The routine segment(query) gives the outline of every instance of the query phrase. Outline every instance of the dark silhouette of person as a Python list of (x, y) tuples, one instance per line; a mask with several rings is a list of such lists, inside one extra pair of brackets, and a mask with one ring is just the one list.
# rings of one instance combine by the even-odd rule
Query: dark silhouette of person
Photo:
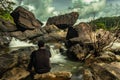
[(50, 60), (51, 54), (49, 50), (49, 49), (46, 48), (44, 44), (46, 44), (42, 41), (38, 41), (38, 48), (39, 46), (38, 50), (33, 51), (30, 56), (30, 62), (29, 62), (27, 70), (31, 73), (32, 71), (32, 66), (34, 69), (35, 73), (33, 74), (37, 73), (40, 74), (50, 72), (51, 67), (50, 64)]

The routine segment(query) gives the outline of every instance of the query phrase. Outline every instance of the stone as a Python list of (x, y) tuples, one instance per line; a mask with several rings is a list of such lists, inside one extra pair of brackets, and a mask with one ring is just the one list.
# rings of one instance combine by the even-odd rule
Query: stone
[(79, 16), (78, 12), (72, 12), (67, 14), (55, 16), (49, 18), (47, 21), (46, 25), (50, 25), (54, 24), (55, 25), (59, 28), (61, 29), (65, 29), (69, 27), (72, 27), (75, 23)]
[(41, 29), (37, 29), (37, 28), (33, 30), (27, 30), (23, 32), (22, 31), (18, 31), (12, 32), (10, 33), (12, 37), (14, 37), (18, 39), (23, 40), (33, 39), (40, 36), (44, 36), (42, 35), (46, 32), (42, 32), (42, 30)]
[(25, 35), (26, 39), (31, 39), (36, 37), (43, 36), (44, 33), (39, 29), (35, 28), (37, 29), (31, 30), (27, 30), (22, 33)]
[(13, 16), (14, 21), (16, 24), (19, 30), (24, 31), (27, 29), (32, 29), (39, 28), (43, 25), (42, 24), (39, 20), (36, 19), (33, 13), (27, 10), (20, 6), (18, 6), (11, 14), (12, 18)]
[(3, 54), (1, 55), (0, 56), (0, 77), (2, 77), (3, 73), (12, 68), (16, 65), (17, 65), (17, 54)]
[(52, 32), (48, 34), (45, 34), (42, 36), (37, 37), (33, 39), (32, 40), (33, 43), (36, 43), (36, 41), (43, 40), (46, 42), (54, 42), (65, 41), (66, 33), (66, 32), (62, 30), (60, 31)]
[[(90, 65), (88, 71), (90, 73), (86, 74), (88, 75), (84, 74), (84, 80), (120, 80), (120, 62), (113, 62), (111, 63), (94, 63)], [(89, 79), (86, 79), (87, 76)], [(84, 73), (86, 73), (85, 71)]]
[(83, 74), (84, 74), (83, 78), (84, 76), (84, 80), (94, 80), (92, 77), (93, 75), (90, 71), (89, 69), (85, 69)]
[(14, 37), (21, 40), (25, 40), (26, 38), (25, 33), (24, 35), (22, 31), (14, 31), (16, 32), (12, 32), (10, 33), (12, 37)]
[(30, 73), (24, 69), (19, 67), (16, 67), (10, 70), (6, 73), (4, 75), (2, 78), (2, 80), (21, 80), (27, 77)]
[(70, 80), (72, 75), (71, 72), (61, 71), (57, 72), (52, 72), (41, 74), (37, 74), (33, 77), (37, 80)]
[[(30, 57), (31, 52), (36, 49), (33, 47), (29, 47), (27, 48), (23, 48), (16, 50), (6, 52), (8, 53), (2, 52), (2, 54), (0, 56), (0, 79), (3, 78), (8, 78), (4, 80), (9, 80), (10, 77), (10, 80), (19, 80), (19, 77), (20, 77), (24, 76), (25, 78), (25, 76), (24, 71), (27, 75), (29, 72), (26, 72), (26, 70)], [(17, 78), (18, 76), (18, 79), (15, 78)]]
[(46, 31), (48, 33), (55, 32), (60, 30), (57, 26), (53, 25), (48, 25), (43, 27)]
[(92, 40), (93, 40), (95, 36), (94, 37), (95, 32), (94, 34), (93, 31), (91, 29), (90, 25), (86, 23), (82, 22), (83, 23), (78, 23), (80, 24), (76, 25), (73, 27), (68, 28), (68, 30), (66, 38), (67, 40), (71, 39), (71, 41), (80, 42), (85, 43), (92, 42)]

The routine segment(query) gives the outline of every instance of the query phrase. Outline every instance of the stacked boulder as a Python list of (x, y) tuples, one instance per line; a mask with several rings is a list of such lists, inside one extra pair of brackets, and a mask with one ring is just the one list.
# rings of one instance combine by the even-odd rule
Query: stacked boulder
[(94, 39), (95, 36), (93, 31), (92, 31), (90, 26), (89, 25), (89, 24), (81, 22), (81, 23), (78, 24), (78, 25), (71, 27), (68, 28), (68, 30), (66, 38), (67, 42), (66, 40), (66, 46), (68, 50), (67, 52), (67, 56), (71, 59), (76, 59), (74, 60), (80, 59), (78, 60), (83, 60), (90, 50), (92, 50), (93, 46), (92, 47), (93, 42), (93, 38), (95, 42), (96, 39)]
[(15, 37), (21, 40), (30, 39), (35, 37), (38, 36), (42, 35), (44, 33), (42, 29), (41, 31), (41, 26), (43, 25), (42, 22), (35, 18), (34, 14), (31, 12), (27, 10), (20, 6), (16, 8), (11, 14), (11, 15), (13, 18), (17, 28), (17, 31), (13, 32), (11, 32), (11, 36)]
[(72, 12), (70, 13), (61, 15), (55, 16), (48, 18), (46, 25), (44, 26), (44, 30), (48, 33), (43, 35), (45, 36), (41, 36), (34, 39), (34, 41), (44, 39), (46, 41), (54, 41), (58, 42), (61, 41), (65, 41), (66, 39), (67, 30), (68, 28), (73, 26), (77, 20), (79, 16), (78, 12)]
[(47, 24), (45, 25), (50, 25), (54, 24), (55, 25), (59, 28), (61, 29), (65, 29), (69, 27), (72, 27), (76, 22), (79, 16), (79, 13), (77, 12), (72, 12), (67, 14), (56, 16), (51, 17), (47, 20)]

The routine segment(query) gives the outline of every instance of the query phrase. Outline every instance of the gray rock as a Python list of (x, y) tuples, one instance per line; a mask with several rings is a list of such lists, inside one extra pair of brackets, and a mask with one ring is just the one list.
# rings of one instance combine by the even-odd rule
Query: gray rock
[(39, 20), (36, 19), (33, 13), (23, 8), (23, 7), (20, 6), (16, 8), (11, 14), (12, 18), (13, 16), (14, 21), (16, 24), (19, 30), (24, 31), (27, 29), (31, 29), (40, 28), (42, 24)]
[[(18, 75), (25, 76), (21, 73), (24, 72), (26, 70), (30, 57), (31, 52), (36, 49), (33, 47), (27, 47), (29, 48), (24, 48), (13, 51), (10, 51), (6, 53), (4, 51), (4, 54), (1, 54), (0, 57), (0, 78), (6, 78), (10, 77), (8, 78), (13, 77), (17, 78), (15, 76), (15, 75), (18, 76)], [(16, 67), (20, 67), (21, 68), (16, 68)], [(14, 70), (15, 72), (16, 73), (13, 72)], [(19, 79), (16, 79), (14, 80), (17, 80)], [(25, 73), (27, 73), (26, 71)], [(15, 79), (14, 78), (13, 79), (13, 80)]]
[(96, 63), (92, 64), (88, 70), (89, 71), (84, 70), (88, 73), (84, 74), (84, 80), (120, 80), (120, 62), (113, 62), (109, 64), (107, 63)]
[(67, 14), (55, 16), (49, 18), (47, 21), (46, 25), (50, 25), (54, 24), (55, 25), (59, 28), (61, 29), (65, 29), (69, 27), (72, 27), (75, 23), (78, 18), (79, 15), (78, 12), (72, 12)]
[(22, 31), (14, 31), (16, 32), (12, 32), (10, 33), (12, 37), (14, 37), (21, 40), (25, 40), (26, 38), (25, 33), (24, 35)]

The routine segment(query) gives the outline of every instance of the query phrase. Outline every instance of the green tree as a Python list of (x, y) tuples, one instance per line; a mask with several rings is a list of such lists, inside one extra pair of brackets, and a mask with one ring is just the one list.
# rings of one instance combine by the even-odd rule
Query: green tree
[(97, 29), (103, 28), (101, 29), (106, 29), (105, 24), (103, 23), (96, 23), (97, 27)]
[(15, 3), (9, 0), (0, 0), (0, 18), (5, 19), (3, 20), (8, 20), (12, 22), (13, 22), (13, 20), (11, 16), (10, 15), (10, 14), (13, 9), (13, 5), (15, 5)]
[(0, 11), (4, 11), (2, 12), (0, 12), (1, 13), (6, 13), (6, 12), (10, 13), (13, 9), (13, 5), (15, 5), (15, 3), (9, 0), (0, 0)]

